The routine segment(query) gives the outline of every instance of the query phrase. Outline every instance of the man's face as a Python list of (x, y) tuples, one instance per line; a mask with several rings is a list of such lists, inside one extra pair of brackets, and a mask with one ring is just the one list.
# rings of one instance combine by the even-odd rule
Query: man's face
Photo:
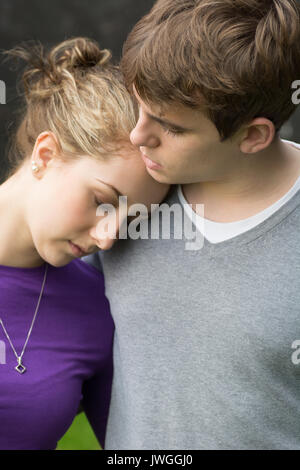
[(146, 104), (135, 91), (136, 96), (139, 106), (139, 118), (136, 126), (131, 133), (131, 142), (140, 149), (145, 164), (150, 175), (159, 182), (174, 184), (186, 184), (204, 181), (215, 181), (230, 177), (231, 171), (240, 156), (239, 146), (234, 138), (221, 142), (219, 134), (214, 124), (201, 112), (179, 104), (165, 105), (162, 113), (160, 106)]

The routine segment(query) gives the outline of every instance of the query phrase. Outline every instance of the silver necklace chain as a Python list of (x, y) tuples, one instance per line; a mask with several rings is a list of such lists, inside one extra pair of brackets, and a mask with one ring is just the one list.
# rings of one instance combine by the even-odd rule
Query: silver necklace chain
[(22, 352), (21, 353), (19, 357), (14, 347), (5, 327), (1, 318), (0, 317), (0, 322), (4, 332), (16, 357), (18, 362), (18, 365), (14, 368), (21, 374), (22, 374), (26, 371), (26, 367), (22, 364), (22, 358), (32, 331), (33, 327), (38, 311), (43, 292), (47, 274), (48, 266), (47, 262), (46, 264), (45, 271), (43, 282), (38, 301), (37, 305), (31, 325), (27, 335), (26, 341), (25, 341)]

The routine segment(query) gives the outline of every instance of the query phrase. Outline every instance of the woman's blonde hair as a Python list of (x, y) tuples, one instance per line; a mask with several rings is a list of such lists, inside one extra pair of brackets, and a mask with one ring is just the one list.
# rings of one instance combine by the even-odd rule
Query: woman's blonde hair
[(95, 41), (81, 37), (63, 41), (46, 54), (41, 43), (27, 44), (5, 52), (7, 56), (24, 60), (27, 64), (22, 76), (22, 87), (24, 91), (25, 104), (20, 123), (13, 139), (9, 153), (9, 162), (8, 177), (14, 173), (31, 153), (38, 135), (44, 131), (50, 131), (56, 134), (62, 157), (67, 160), (82, 155), (104, 158), (108, 153), (116, 152), (124, 142), (129, 142), (129, 135), (136, 122), (137, 113), (136, 106), (125, 87), (118, 67), (112, 64), (110, 51), (106, 49), (101, 50)]

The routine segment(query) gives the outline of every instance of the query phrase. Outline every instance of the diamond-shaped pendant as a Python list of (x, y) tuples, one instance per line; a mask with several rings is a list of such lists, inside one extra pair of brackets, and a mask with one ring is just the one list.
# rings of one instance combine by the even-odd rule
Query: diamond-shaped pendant
[(16, 370), (21, 374), (22, 374), (26, 371), (26, 367), (22, 364), (22, 358), (18, 357), (18, 364), (15, 368), (15, 370)]

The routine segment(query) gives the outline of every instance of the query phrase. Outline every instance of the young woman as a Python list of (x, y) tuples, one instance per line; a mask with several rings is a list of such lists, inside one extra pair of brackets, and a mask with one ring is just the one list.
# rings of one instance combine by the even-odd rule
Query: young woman
[[(129, 134), (135, 124), (136, 114), (135, 106), (123, 84), (117, 67), (111, 64), (109, 51), (100, 49), (95, 42), (84, 38), (77, 38), (63, 42), (45, 55), (41, 47), (13, 49), (9, 54), (26, 60), (27, 64), (23, 77), (26, 105), (10, 152), (8, 177), (0, 187), (0, 328), (1, 356), (0, 365), (0, 449), (55, 449), (57, 442), (69, 427), (81, 402), (99, 440), (103, 447), (111, 388), (113, 323), (104, 290), (104, 281), (101, 273), (78, 258), (101, 249), (109, 249), (120, 227), (116, 224), (115, 233), (99, 239), (97, 231), (99, 220), (96, 210), (100, 203), (114, 204), (118, 213), (118, 195), (128, 196), (128, 207), (136, 202), (148, 205), (160, 202), (169, 187), (155, 182), (148, 174), (139, 153), (130, 145)], [(120, 224), (127, 217), (123, 212), (118, 219)]]

